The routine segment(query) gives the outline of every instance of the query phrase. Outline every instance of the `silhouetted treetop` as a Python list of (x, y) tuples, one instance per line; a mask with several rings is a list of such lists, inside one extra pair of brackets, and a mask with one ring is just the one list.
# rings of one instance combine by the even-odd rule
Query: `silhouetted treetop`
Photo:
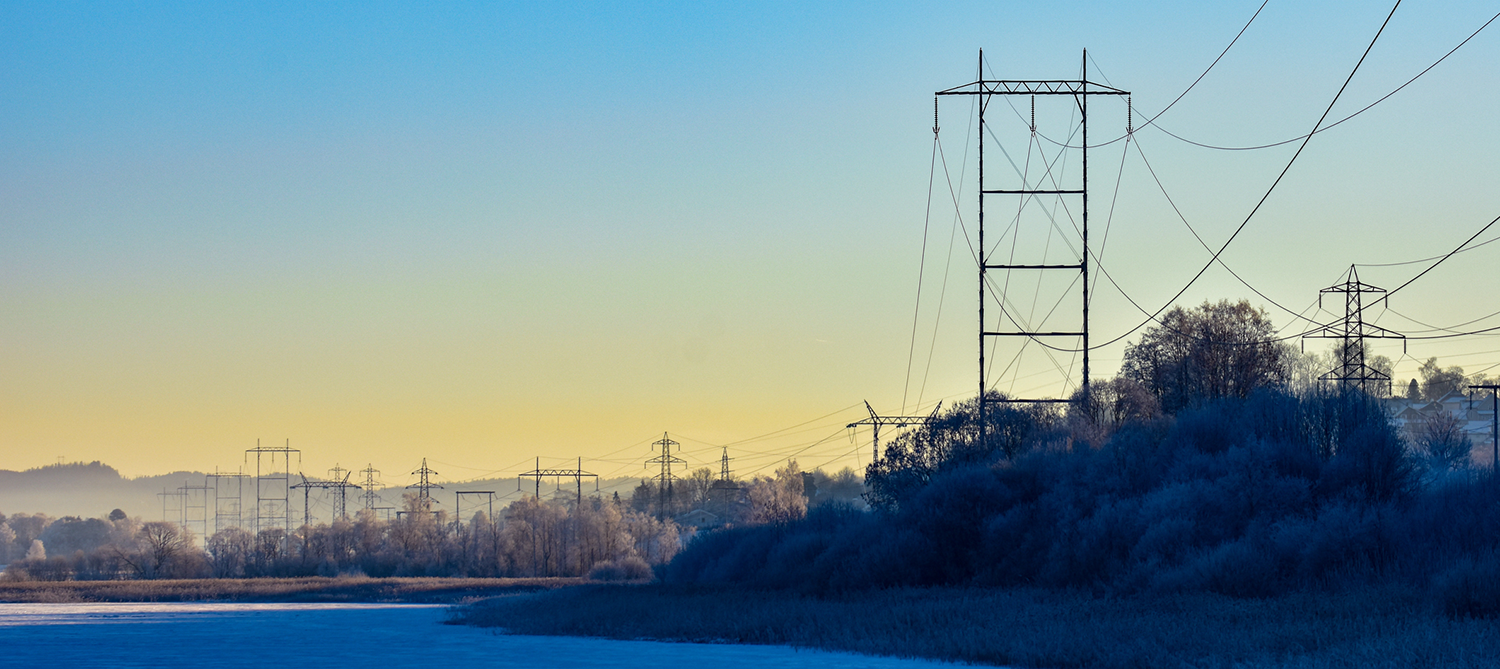
[(1146, 329), (1138, 342), (1127, 345), (1120, 374), (1141, 384), (1158, 399), (1162, 410), (1168, 413), (1216, 399), (1228, 397), (1246, 398), (1258, 388), (1285, 385), (1290, 373), (1291, 346), (1274, 340), (1275, 329), (1263, 309), (1254, 308), (1246, 301), (1232, 302), (1223, 300), (1217, 303), (1206, 302), (1193, 309), (1173, 308), (1161, 317), (1160, 325)]

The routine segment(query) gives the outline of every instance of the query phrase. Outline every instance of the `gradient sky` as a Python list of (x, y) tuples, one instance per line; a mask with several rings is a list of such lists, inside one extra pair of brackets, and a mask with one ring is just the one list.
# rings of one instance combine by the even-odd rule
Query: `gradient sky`
[[(426, 456), (448, 481), (574, 461), (599, 474), (634, 475), (663, 431), (682, 441), (690, 466), (714, 464), (726, 443), (741, 475), (762, 471), (795, 454), (805, 466), (868, 463), (867, 434), (845, 434), (866, 399), (884, 413), (921, 411), (974, 394), (974, 272), (939, 165), (929, 221), (932, 91), (972, 81), (980, 47), (997, 78), (1077, 78), (1084, 47), (1093, 59), (1089, 77), (1133, 91), (1136, 124), (1177, 97), (1228, 43), (1260, 3), (481, 3), (7, 3), (0, 11), (0, 468), (19, 469), (65, 460), (103, 460), (129, 475), (239, 467), (257, 438), (303, 449), (304, 471), (372, 464), (396, 484)], [(1393, 99), (1314, 139), (1223, 259), (1266, 297), (1300, 311), (1352, 263), (1392, 263), (1446, 253), (1500, 213), (1500, 26), (1493, 26)], [(1383, 21), (1389, 5), (1271, 2), (1224, 60), (1159, 122), (1170, 131), (1208, 144), (1258, 144), (1309, 131)], [(1096, 227), (1119, 180), (1104, 264), (1125, 291), (1151, 310), (1166, 302), (1209, 258), (1169, 208), (1135, 152), (1117, 144), (1090, 153)], [(1238, 226), (1297, 148), (1210, 152), (1146, 128), (1136, 142), (1188, 220), (1216, 248)], [(1495, 8), (1480, 2), (1404, 2), (1332, 114), (1339, 119), (1404, 83), (1491, 18)], [(1407, 332), (1469, 321), (1497, 309), (1499, 244), (1460, 255), (1393, 297), (1379, 324)], [(1500, 339), (1472, 337), (1379, 346), (1405, 380), (1427, 356), (1474, 371), (1500, 363)], [(943, 150), (955, 188), (974, 189), (969, 100), (943, 101)], [(1112, 339), (1145, 317), (1103, 282), (1094, 299), (1095, 341)], [(1249, 297), (1282, 326), (1295, 321), (1216, 267), (1178, 301)], [(1122, 132), (1124, 105), (1100, 103), (1090, 114), (1093, 138)], [(1425, 265), (1361, 269), (1363, 280), (1393, 289)], [(1094, 352), (1096, 377), (1117, 369), (1124, 342)], [(1043, 395), (1057, 390), (1044, 374), (1010, 387)], [(912, 335), (919, 267), (925, 267), (916, 341)]]

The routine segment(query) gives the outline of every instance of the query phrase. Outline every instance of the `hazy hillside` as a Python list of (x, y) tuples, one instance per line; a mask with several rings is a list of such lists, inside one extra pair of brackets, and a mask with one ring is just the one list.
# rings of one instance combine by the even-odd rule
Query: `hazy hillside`
[[(104, 517), (117, 507), (129, 515), (149, 520), (163, 520), (162, 492), (175, 493), (179, 487), (205, 485), (204, 472), (180, 471), (152, 476), (125, 479), (112, 466), (96, 461), (88, 463), (65, 463), (21, 471), (0, 470), (0, 513), (42, 513), (52, 516)], [(496, 509), (536, 489), (532, 481), (525, 481), (519, 493), (516, 478), (502, 478), (461, 482), (435, 481), (444, 488), (433, 493), (441, 508), (452, 511), (456, 491), (482, 490), (496, 492)], [(617, 493), (627, 499), (639, 480), (630, 478), (601, 480), (597, 494), (593, 483), (585, 482), (584, 495)], [(312, 514), (315, 520), (327, 520), (331, 510), (327, 490), (314, 490), (311, 495)], [(398, 507), (405, 485), (393, 485), (376, 491), (382, 497), (379, 506)], [(573, 493), (575, 489), (571, 480), (559, 484), (544, 480), (541, 487), (543, 496)], [(254, 504), (254, 484), (247, 478), (243, 487), (243, 506), (247, 514)], [(176, 498), (167, 499), (167, 520), (180, 519)], [(293, 490), (293, 514), (300, 521), (303, 494)], [(346, 504), (351, 512), (363, 504), (356, 497), (361, 491), (350, 491)], [(479, 496), (464, 499), (464, 515), (481, 503)]]

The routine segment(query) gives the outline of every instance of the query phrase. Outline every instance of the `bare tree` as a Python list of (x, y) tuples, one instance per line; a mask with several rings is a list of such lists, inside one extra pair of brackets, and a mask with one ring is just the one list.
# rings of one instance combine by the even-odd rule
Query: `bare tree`
[(1439, 366), (1436, 357), (1431, 357), (1420, 366), (1419, 373), (1422, 378), (1421, 387), (1423, 398), (1430, 401), (1439, 399), (1452, 392), (1465, 390), (1467, 386), (1465, 377), (1462, 367), (1454, 366), (1446, 368)]
[(166, 575), (174, 561), (185, 553), (189, 547), (186, 538), (175, 524), (159, 521), (150, 521), (142, 524), (136, 538), (137, 544), (133, 546), (114, 545), (114, 554), (125, 564), (135, 571), (139, 577), (151, 579), (160, 578)]
[(218, 578), (244, 577), (246, 565), (254, 548), (254, 537), (247, 531), (237, 527), (232, 527), (221, 530), (210, 537), (207, 542), (207, 547), (210, 557), (210, 565), (213, 575)]
[(1467, 465), (1473, 445), (1470, 439), (1463, 429), (1463, 422), (1450, 413), (1444, 411), (1434, 414), (1423, 421), (1416, 440), (1419, 451), (1435, 468), (1446, 469), (1460, 468)]

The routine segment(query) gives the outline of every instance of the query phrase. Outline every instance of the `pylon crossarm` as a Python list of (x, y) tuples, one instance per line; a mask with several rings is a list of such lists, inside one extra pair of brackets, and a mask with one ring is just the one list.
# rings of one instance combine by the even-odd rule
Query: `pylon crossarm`
[(981, 80), (937, 92), (934, 95), (1124, 95), (1130, 95), (1130, 91), (1125, 91), (1106, 85), (1084, 80)]

